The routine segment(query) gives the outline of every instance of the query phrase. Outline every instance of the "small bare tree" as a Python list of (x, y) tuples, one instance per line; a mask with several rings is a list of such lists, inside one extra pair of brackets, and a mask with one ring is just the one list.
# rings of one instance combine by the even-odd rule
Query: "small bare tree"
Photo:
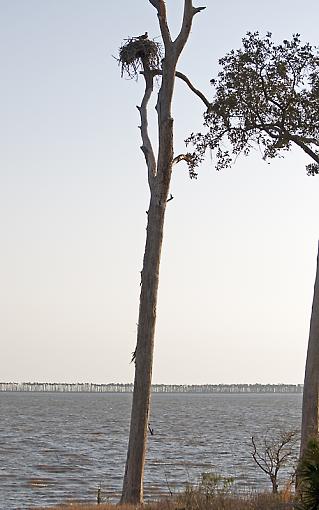
[(281, 468), (290, 466), (292, 468), (291, 485), (294, 480), (295, 466), (297, 459), (297, 455), (296, 446), (299, 441), (299, 433), (295, 430), (280, 432), (277, 438), (273, 436), (269, 439), (269, 434), (265, 435), (258, 446), (254, 437), (251, 438), (253, 450), (252, 450), (251, 454), (256, 464), (270, 479), (272, 486), (272, 491), (274, 494), (278, 493), (278, 473)]

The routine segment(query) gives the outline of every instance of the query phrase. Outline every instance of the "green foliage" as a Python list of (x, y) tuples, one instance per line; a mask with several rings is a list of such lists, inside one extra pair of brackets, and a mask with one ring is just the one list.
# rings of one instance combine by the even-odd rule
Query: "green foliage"
[(307, 173), (313, 175), (319, 173), (319, 56), (318, 49), (308, 44), (301, 43), (299, 34), (295, 34), (291, 41), (285, 40), (279, 45), (274, 44), (269, 33), (262, 39), (258, 32), (252, 33), (248, 32), (246, 37), (242, 40), (243, 46), (240, 50), (233, 50), (218, 62), (223, 66), (216, 79), (210, 80), (215, 89), (214, 100), (206, 113), (204, 126), (209, 130), (204, 134), (192, 134), (186, 143), (194, 143), (198, 157), (203, 159), (206, 149), (210, 148), (216, 152), (216, 168), (219, 170), (230, 166), (239, 154), (248, 155), (255, 146), (259, 147), (264, 159), (274, 158), (282, 155), (283, 151), (289, 151), (293, 143), (298, 144), (315, 162), (307, 166)]
[(253, 491), (248, 491), (237, 493), (235, 488), (233, 488), (234, 478), (220, 475), (213, 472), (206, 472), (201, 475), (200, 481), (196, 484), (187, 484), (184, 492), (178, 494), (177, 498), (171, 498), (167, 501), (174, 506), (171, 508), (155, 508), (148, 510), (292, 510), (293, 499), (291, 493), (270, 494), (272, 493), (257, 493)]
[(203, 493), (207, 499), (216, 496), (217, 494), (221, 495), (225, 495), (229, 493), (233, 484), (235, 479), (232, 477), (225, 477), (221, 475), (217, 474), (213, 472), (205, 472), (201, 474), (201, 479), (199, 485), (199, 491)]
[(192, 510), (196, 508), (200, 508), (209, 506), (217, 499), (220, 501), (227, 496), (230, 495), (231, 488), (234, 482), (234, 477), (227, 477), (211, 472), (203, 472), (201, 476), (199, 483), (195, 485), (189, 483), (186, 485), (185, 492), (180, 496), (187, 510)]
[(297, 475), (298, 477), (298, 489), (301, 499), (301, 504), (298, 508), (301, 510), (319, 510), (319, 442), (317, 438), (314, 438), (309, 441), (303, 457), (299, 463)]

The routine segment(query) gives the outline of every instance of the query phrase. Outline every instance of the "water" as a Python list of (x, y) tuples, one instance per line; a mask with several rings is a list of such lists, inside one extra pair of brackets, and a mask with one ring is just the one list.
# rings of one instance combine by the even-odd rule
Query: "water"
[[(126, 455), (131, 399), (131, 394), (11, 393), (0, 393), (0, 510), (21, 510), (70, 501), (96, 501), (97, 489), (100, 485), (104, 494), (112, 500), (118, 498), (120, 492)], [(212, 471), (228, 476), (235, 476), (238, 486), (248, 486), (252, 488), (269, 488), (269, 482), (253, 463), (250, 453), (250, 439), (252, 435), (264, 434), (270, 428), (289, 430), (300, 427), (301, 411), (301, 394), (153, 394), (151, 424), (155, 435), (149, 436), (147, 462), (145, 477), (145, 496), (152, 497), (178, 491), (188, 482), (196, 482), (202, 472)]]

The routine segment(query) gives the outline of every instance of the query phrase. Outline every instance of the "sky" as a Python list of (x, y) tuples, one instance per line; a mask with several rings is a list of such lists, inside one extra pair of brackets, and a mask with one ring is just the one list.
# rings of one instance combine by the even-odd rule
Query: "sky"
[[(151, 38), (161, 39), (155, 10), (147, 0), (0, 0), (0, 240), (0, 381), (132, 382), (135, 366), (129, 362), (135, 347), (142, 262), (149, 195), (145, 164), (141, 149), (138, 112), (143, 93), (143, 80), (122, 79), (116, 59), (122, 40), (148, 32)], [(172, 384), (264, 383), (303, 383), (319, 234), (319, 177), (307, 177), (304, 165), (310, 162), (297, 147), (283, 158), (265, 164), (257, 151), (248, 158), (240, 157), (231, 169), (215, 172), (213, 154), (201, 165), (197, 181), (190, 180), (183, 162), (175, 167), (171, 187), (174, 199), (168, 203), (162, 256), (154, 360), (153, 382)], [(253, 0), (206, 1), (207, 9), (196, 15), (189, 41), (177, 67), (209, 98), (213, 93), (209, 80), (218, 73), (218, 60), (233, 48), (239, 48), (246, 31), (272, 32), (276, 43), (299, 32), (303, 41), (317, 45), (318, 0), (257, 2)], [(183, 82), (176, 83), (173, 109), (176, 154), (184, 151), (184, 139), (193, 131), (201, 130), (204, 106)], [(167, 0), (170, 31), (176, 35), (181, 23), (183, 0)], [(151, 105), (151, 133), (156, 147), (155, 96)]]

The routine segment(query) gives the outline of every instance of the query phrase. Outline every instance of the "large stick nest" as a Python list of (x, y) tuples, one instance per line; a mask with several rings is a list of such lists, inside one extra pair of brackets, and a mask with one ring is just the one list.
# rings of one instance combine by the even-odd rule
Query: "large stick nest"
[(137, 78), (139, 73), (140, 69), (147, 68), (152, 70), (159, 68), (161, 59), (162, 58), (161, 45), (155, 41), (151, 40), (146, 36), (133, 37), (126, 40), (125, 44), (120, 47), (118, 61), (121, 68), (121, 76), (126, 75), (130, 78)]

